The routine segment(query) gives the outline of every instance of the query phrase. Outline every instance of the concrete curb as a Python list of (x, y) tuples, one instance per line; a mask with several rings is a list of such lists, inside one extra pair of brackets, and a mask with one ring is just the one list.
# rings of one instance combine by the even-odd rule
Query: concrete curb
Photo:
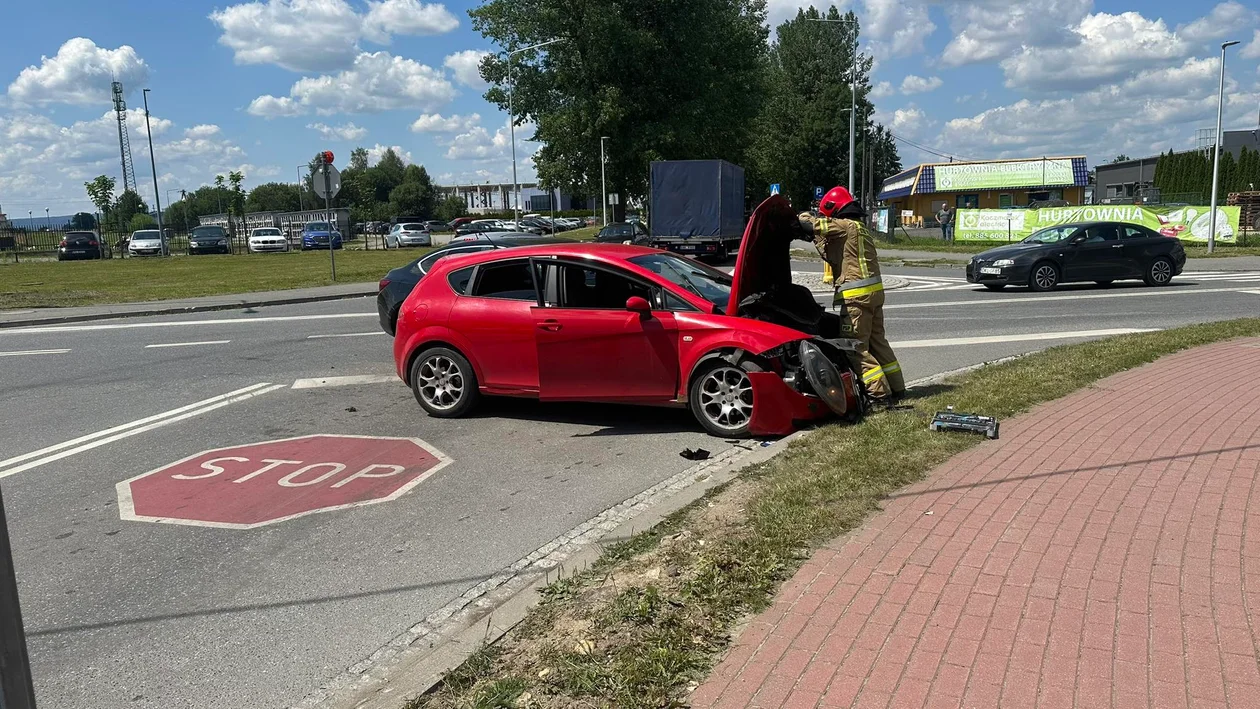
[(123, 318), (207, 312), (266, 306), (289, 305), (340, 300), (372, 296), (377, 293), (377, 284), (365, 284), (362, 291), (324, 295), (300, 296), (269, 299), (259, 298), (201, 305), (175, 306), (161, 306), (162, 301), (155, 301), (154, 307), (124, 312), (83, 314), (79, 315), (53, 315), (17, 320), (0, 321), (0, 330), (8, 328), (61, 324)]

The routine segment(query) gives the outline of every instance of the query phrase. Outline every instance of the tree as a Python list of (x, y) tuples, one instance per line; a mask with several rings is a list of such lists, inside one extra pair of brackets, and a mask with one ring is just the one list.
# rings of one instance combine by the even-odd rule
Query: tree
[(157, 224), (155, 219), (147, 213), (136, 213), (129, 219), (128, 226), (130, 232), (149, 229), (156, 229)]
[(102, 215), (107, 215), (114, 205), (114, 191), (116, 182), (114, 178), (105, 175), (101, 175), (84, 184), (90, 199)]
[(435, 216), (437, 219), (448, 223), (459, 217), (467, 215), (467, 206), (465, 200), (458, 196), (452, 195), (441, 200), (437, 205), (435, 209)]
[(69, 223), (69, 228), (76, 230), (92, 230), (96, 228), (96, 219), (92, 214), (84, 212), (80, 212), (73, 215)]
[(357, 147), (351, 151), (349, 163), (347, 170), (354, 170), (363, 171), (367, 170), (369, 166), (368, 161), (368, 152), (366, 148), (361, 147)]
[(148, 215), (149, 209), (140, 196), (133, 190), (125, 190), (118, 198), (115, 204), (113, 212), (117, 225), (131, 225), (134, 215)]
[[(544, 146), (533, 156), (540, 182), (572, 191), (586, 191), (592, 178), (597, 186), (600, 173), (600, 137), (609, 136), (607, 168), (609, 189), (634, 198), (646, 195), (649, 162), (659, 159), (722, 158), (744, 165), (763, 95), (767, 34), (764, 0), (607, 0), (597, 3), (574, 3), (569, 0), (491, 0), (470, 11), (475, 29), (500, 47), (515, 48), (558, 38), (562, 41), (532, 52), (514, 55), (512, 70), (515, 86), (513, 105), (517, 126), (530, 121), (537, 127), (532, 138)], [(493, 84), (485, 98), (506, 110), (508, 61), (501, 55), (489, 55), (481, 65), (482, 77)]]
[(1125, 154), (1121, 153), (1111, 160), (1111, 164), (1116, 164), (1129, 161), (1131, 159)]
[(297, 185), (284, 183), (271, 182), (259, 185), (250, 190), (246, 198), (246, 208), (248, 212), (281, 211), (279, 212), (297, 211), (300, 207)]
[(432, 214), (432, 204), (426, 205), (425, 194), (422, 187), (417, 183), (406, 182), (397, 187), (390, 193), (389, 209), (396, 216), (413, 216), (426, 220)]

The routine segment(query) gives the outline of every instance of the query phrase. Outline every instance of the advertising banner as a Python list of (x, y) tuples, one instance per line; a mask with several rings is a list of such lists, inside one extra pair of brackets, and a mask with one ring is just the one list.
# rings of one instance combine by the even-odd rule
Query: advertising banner
[(947, 165), (934, 166), (936, 191), (952, 191), (1062, 185), (1071, 185), (1075, 183), (1071, 159), (1046, 159), (1038, 160)]
[[(1046, 208), (1037, 210), (961, 209), (957, 211), (955, 237), (959, 241), (1008, 241), (1019, 241), (1040, 229), (1061, 224), (1096, 221), (1124, 222), (1143, 225), (1159, 233), (1189, 241), (1206, 241), (1210, 227), (1209, 208), (1194, 206), (1180, 207), (1087, 205), (1078, 207)], [(1219, 206), (1217, 210), (1217, 241), (1233, 242), (1239, 230), (1240, 207)]]

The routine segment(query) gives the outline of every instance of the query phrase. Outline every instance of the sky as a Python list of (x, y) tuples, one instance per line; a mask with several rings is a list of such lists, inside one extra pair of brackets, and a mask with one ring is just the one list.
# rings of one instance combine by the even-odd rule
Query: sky
[[(487, 103), (476, 65), (485, 52), (501, 51), (472, 29), (467, 12), (476, 2), (427, 3), (420, 0), (263, 0), (233, 4), (183, 0), (130, 0), (122, 5), (82, 0), (47, 0), (41, 3), (15, 3), (6, 9), (6, 40), (0, 44), (0, 210), (16, 217), (49, 209), (54, 216), (91, 208), (82, 183), (102, 173), (120, 178), (117, 132), (108, 86), (115, 76), (127, 90), (129, 132), (139, 190), (152, 207), (154, 190), (141, 90), (147, 88), (161, 202), (168, 203), (169, 190), (196, 188), (233, 169), (244, 172), (246, 187), (270, 181), (296, 181), (300, 167), (318, 150), (333, 150), (342, 166), (354, 146), (368, 147), (373, 160), (391, 146), (407, 161), (424, 165), (440, 184), (511, 181), (511, 144), (506, 113)], [(1240, 40), (1227, 54), (1225, 129), (1254, 129), (1260, 115), (1260, 2), (1143, 0), (848, 0), (835, 6), (858, 13), (864, 51), (874, 58), (875, 116), (897, 135), (903, 165), (929, 161), (1085, 154), (1092, 164), (1195, 146), (1195, 130), (1214, 127), (1222, 40)], [(516, 129), (520, 180), (532, 180), (530, 126)], [(767, 0), (771, 27), (795, 14), (803, 0)]]

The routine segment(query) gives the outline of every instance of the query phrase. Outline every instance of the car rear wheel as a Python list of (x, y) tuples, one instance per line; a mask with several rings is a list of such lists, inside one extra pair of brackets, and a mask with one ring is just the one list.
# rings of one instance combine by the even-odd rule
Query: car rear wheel
[(1005, 288), (1006, 284), (1002, 283), (986, 283), (988, 284), (983, 284), (986, 289), (993, 291), (999, 291)]
[(1050, 262), (1044, 261), (1034, 265), (1031, 271), (1029, 279), (1029, 286), (1031, 290), (1039, 292), (1051, 291), (1058, 285), (1060, 276), (1057, 266)]
[(465, 415), (475, 404), (479, 396), (476, 375), (467, 359), (454, 350), (443, 347), (434, 347), (424, 351), (414, 360), (410, 378), (413, 392), (418, 402), (429, 415), (440, 418), (455, 418)]
[(1173, 278), (1174, 268), (1171, 261), (1163, 257), (1159, 257), (1152, 261), (1148, 266), (1145, 272), (1143, 280), (1149, 286), (1164, 286), (1169, 284)]
[(710, 435), (732, 438), (748, 437), (754, 405), (754, 398), (748, 373), (744, 368), (719, 360), (701, 369), (693, 379), (689, 394), (690, 407), (694, 415)]

